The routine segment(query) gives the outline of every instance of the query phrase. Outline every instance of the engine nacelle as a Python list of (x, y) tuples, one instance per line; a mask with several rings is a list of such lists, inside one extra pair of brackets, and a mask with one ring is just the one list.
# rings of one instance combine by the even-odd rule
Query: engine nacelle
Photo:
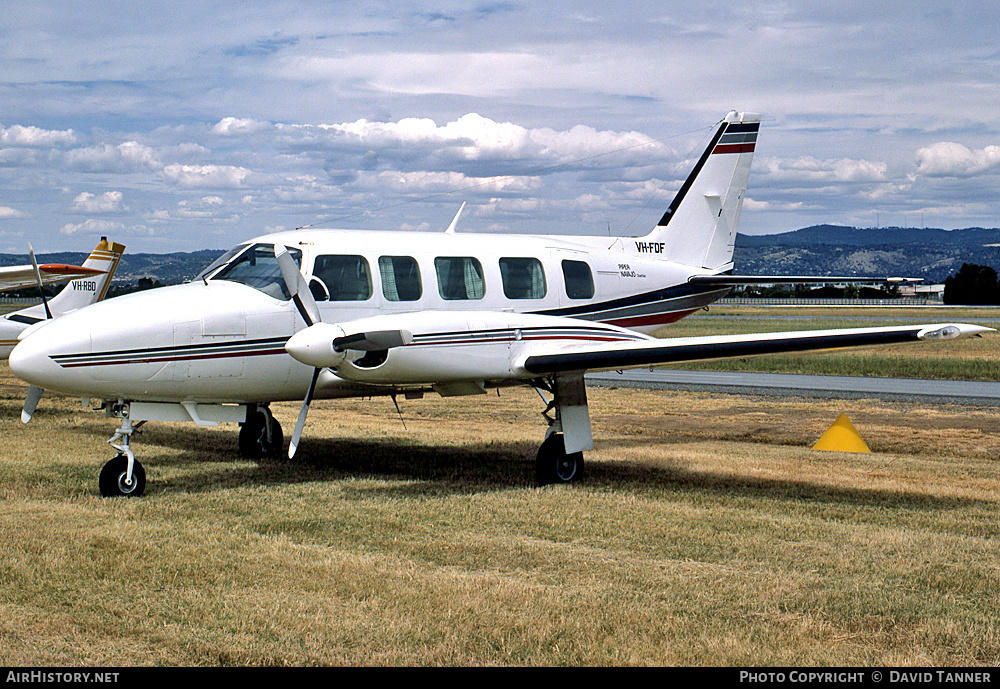
[(526, 374), (514, 365), (527, 351), (538, 347), (571, 346), (576, 343), (616, 340), (631, 340), (645, 337), (614, 326), (551, 316), (505, 312), (470, 311), (426, 311), (422, 312), (380, 316), (341, 323), (340, 327), (348, 333), (363, 333), (371, 341), (390, 341), (389, 334), (404, 334), (403, 344), (381, 348), (366, 347), (364, 356), (349, 355), (332, 368), (340, 378), (354, 382), (379, 385), (431, 385), (465, 381), (493, 381), (525, 378)]
[(285, 345), (285, 350), (294, 358), (302, 363), (317, 368), (334, 367), (338, 366), (345, 360), (347, 355), (346, 350), (338, 350), (334, 345), (334, 340), (345, 336), (345, 330), (337, 324), (317, 323), (294, 334)]

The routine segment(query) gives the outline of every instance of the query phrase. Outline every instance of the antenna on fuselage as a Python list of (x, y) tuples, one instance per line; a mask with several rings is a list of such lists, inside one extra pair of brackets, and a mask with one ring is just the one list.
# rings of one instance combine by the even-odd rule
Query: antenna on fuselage
[(444, 233), (448, 234), (455, 234), (455, 233), (459, 219), (466, 204), (466, 202), (463, 202), (459, 209), (454, 218)]

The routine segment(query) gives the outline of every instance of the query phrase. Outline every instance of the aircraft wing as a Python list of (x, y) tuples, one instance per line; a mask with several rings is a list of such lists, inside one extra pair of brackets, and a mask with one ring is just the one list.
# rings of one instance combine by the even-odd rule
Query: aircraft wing
[[(102, 274), (106, 271), (79, 266), (75, 266), (63, 264), (43, 264), (38, 266), (39, 273), (43, 284), (57, 283), (84, 277), (94, 276)], [(0, 267), (0, 291), (7, 291), (37, 286), (38, 282), (34, 268), (31, 264), (14, 266)]]
[(666, 364), (783, 353), (912, 342), (957, 339), (994, 331), (990, 328), (966, 324), (941, 323), (892, 327), (800, 331), (756, 334), (670, 338), (643, 341), (569, 345), (557, 347), (550, 345), (532, 346), (514, 366), (532, 375), (548, 375), (574, 371), (606, 371)]

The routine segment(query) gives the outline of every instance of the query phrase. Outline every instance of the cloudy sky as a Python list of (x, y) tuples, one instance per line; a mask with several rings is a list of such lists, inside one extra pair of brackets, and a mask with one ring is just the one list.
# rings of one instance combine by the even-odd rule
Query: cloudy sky
[(1000, 47), (995, 39), (1000, 13), (992, 2), (700, 2), (406, 1), (232, 0), (95, 2), (6, 2), (0, 27), (0, 251), (23, 253), (29, 240), (37, 251), (84, 250), (104, 234), (141, 253), (224, 247), (265, 232), (308, 225), (445, 230), (461, 203), (467, 203), (459, 231), (643, 234), (663, 212), (715, 123), (732, 108), (764, 115), (740, 231), (755, 234), (787, 231), (818, 223), (941, 227), (1000, 226)]

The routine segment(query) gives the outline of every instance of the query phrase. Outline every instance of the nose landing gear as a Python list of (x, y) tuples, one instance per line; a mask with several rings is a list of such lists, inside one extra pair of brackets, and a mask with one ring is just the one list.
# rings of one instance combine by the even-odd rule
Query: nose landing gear
[(141, 464), (135, 459), (130, 446), (131, 436), (143, 422), (135, 424), (126, 416), (122, 416), (122, 426), (108, 442), (118, 450), (118, 454), (103, 467), (99, 477), (99, 488), (103, 497), (138, 497), (144, 494), (146, 480), (145, 471)]

